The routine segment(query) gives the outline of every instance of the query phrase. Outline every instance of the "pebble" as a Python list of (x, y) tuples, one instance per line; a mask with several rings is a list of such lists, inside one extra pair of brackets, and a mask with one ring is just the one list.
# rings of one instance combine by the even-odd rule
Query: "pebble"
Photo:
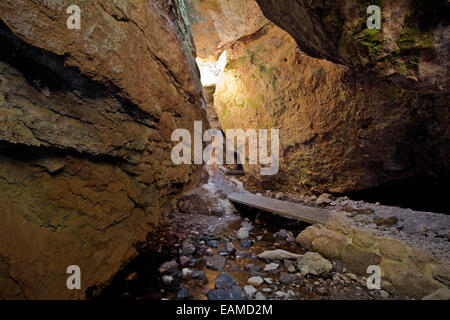
[(205, 272), (202, 270), (196, 270), (191, 272), (191, 278), (193, 279), (204, 280), (202, 279), (206, 278), (206, 276)]
[(295, 260), (301, 257), (302, 257), (302, 255), (296, 254), (280, 249), (276, 249), (276, 250), (265, 251), (258, 255), (258, 258), (262, 259), (273, 260), (277, 260), (290, 259)]
[(185, 278), (189, 278), (191, 276), (192, 272), (193, 271), (188, 268), (184, 268), (182, 271), (182, 277)]
[(279, 280), (282, 284), (287, 285), (291, 284), (294, 281), (295, 277), (294, 275), (287, 273), (281, 273), (280, 279)]
[(215, 240), (209, 240), (207, 243), (207, 245), (213, 248), (217, 248), (218, 246), (218, 242)]
[(137, 279), (137, 273), (135, 272), (130, 273), (126, 278), (126, 281), (133, 281)]
[(208, 299), (211, 300), (243, 300), (241, 289), (239, 287), (235, 287), (231, 289), (217, 289), (209, 291), (207, 295)]
[(255, 300), (259, 300), (259, 301), (263, 300), (267, 300), (265, 296), (260, 292), (257, 292), (255, 296)]
[(180, 290), (178, 291), (177, 295), (177, 299), (185, 299), (189, 297), (189, 291), (186, 287), (182, 286)]
[(179, 268), (178, 267), (178, 262), (177, 264), (176, 260), (172, 260), (164, 263), (160, 266), (159, 271), (160, 273), (164, 273), (173, 269)]
[(272, 284), (273, 283), (273, 279), (271, 278), (264, 278), (264, 281), (268, 284)]
[(206, 266), (209, 270), (210, 269), (218, 271), (223, 271), (225, 268), (226, 264), (226, 260), (224, 257), (220, 256), (215, 256), (211, 257), (206, 257)]
[(226, 249), (228, 253), (233, 253), (237, 250), (236, 249), (233, 244), (232, 242), (228, 242), (227, 244), (227, 248)]
[(284, 240), (285, 239), (288, 237), (288, 233), (287, 230), (283, 229), (282, 229), (275, 234), (275, 236), (276, 238)]
[(293, 265), (289, 265), (287, 269), (288, 271), (288, 272), (292, 273), (296, 272), (295, 266), (292, 264)]
[(251, 297), (258, 291), (251, 285), (246, 285), (245, 284), (244, 289), (245, 296), (250, 297)]
[(239, 240), (243, 240), (248, 239), (249, 235), (249, 232), (247, 228), (243, 227), (239, 229), (237, 233), (237, 237)]
[(180, 262), (181, 265), (185, 265), (189, 263), (190, 262), (190, 258), (185, 256), (182, 256), (179, 258)]
[(162, 280), (165, 285), (169, 285), (173, 282), (174, 278), (172, 276), (166, 275), (164, 276), (163, 276)]
[(352, 273), (347, 273), (346, 276), (350, 279), (354, 281), (357, 281), (358, 279), (356, 275)]
[(285, 292), (281, 291), (276, 291), (275, 293), (276, 297), (284, 299), (286, 299), (290, 296)]
[(184, 256), (188, 256), (192, 255), (195, 251), (195, 247), (189, 242), (185, 241), (182, 246), (182, 253)]
[(242, 240), (240, 245), (241, 247), (241, 249), (243, 249), (251, 247), (252, 245), (251, 241), (247, 240)]
[(256, 277), (252, 277), (248, 279), (248, 283), (251, 285), (258, 287), (259, 286), (264, 282), (263, 278), (259, 276), (254, 276)]
[(229, 274), (224, 272), (218, 275), (215, 280), (215, 288), (218, 289), (230, 289), (236, 285), (237, 284), (236, 280)]

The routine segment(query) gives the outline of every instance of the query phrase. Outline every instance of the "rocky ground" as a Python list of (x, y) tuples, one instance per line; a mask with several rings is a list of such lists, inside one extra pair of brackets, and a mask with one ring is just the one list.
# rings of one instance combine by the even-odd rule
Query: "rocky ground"
[[(236, 211), (226, 199), (226, 194), (242, 188), (242, 182), (234, 178), (225, 177), (220, 170), (212, 170), (209, 183), (191, 192), (190, 197), (200, 194), (207, 204), (208, 211), (198, 209), (202, 214), (194, 213), (194, 207), (181, 205), (184, 212), (171, 213), (155, 237), (150, 237), (141, 249), (141, 255), (134, 261), (116, 278), (111, 287), (104, 291), (101, 297), (112, 297), (126, 299), (185, 299), (204, 300), (227, 299), (238, 300), (242, 299), (259, 300), (346, 299), (409, 299), (407, 296), (392, 295), (383, 290), (369, 290), (366, 285), (367, 279), (351, 273), (338, 261), (329, 261), (315, 252), (307, 251), (295, 242), (295, 237), (308, 225), (262, 212)], [(335, 199), (328, 195), (298, 199), (291, 195), (266, 191), (266, 195), (292, 201), (301, 201), (311, 205), (338, 209), (357, 223), (373, 229), (379, 233), (402, 239), (412, 245), (421, 247), (443, 260), (448, 258), (448, 239), (444, 230), (448, 221), (448, 216), (414, 212), (414, 217), (424, 231), (411, 230), (410, 210), (365, 203), (344, 198)], [(433, 223), (428, 223), (431, 216)]]
[(412, 247), (424, 250), (432, 256), (448, 265), (450, 264), (450, 216), (445, 214), (429, 212), (417, 211), (407, 208), (403, 208), (383, 205), (379, 203), (370, 203), (363, 201), (356, 201), (352, 200), (347, 197), (338, 197), (336, 198), (329, 194), (323, 194), (318, 197), (314, 195), (308, 195), (292, 194), (261, 189), (261, 187), (254, 183), (252, 178), (247, 175), (242, 177), (238, 177), (248, 190), (268, 197), (300, 203), (310, 206), (321, 207), (339, 212), (348, 217), (352, 218), (356, 225), (368, 229), (378, 236), (395, 238), (404, 242), (408, 245)]

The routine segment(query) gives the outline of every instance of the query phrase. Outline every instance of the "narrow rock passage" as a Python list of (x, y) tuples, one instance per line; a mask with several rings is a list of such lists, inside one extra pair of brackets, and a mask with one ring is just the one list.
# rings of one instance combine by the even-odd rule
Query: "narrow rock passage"
[(100, 298), (131, 299), (151, 299), (240, 300), (244, 299), (257, 300), (273, 299), (280, 300), (321, 299), (382, 299), (390, 296), (384, 291), (366, 289), (366, 277), (359, 277), (349, 272), (341, 263), (327, 261), (317, 253), (307, 252), (295, 242), (295, 236), (307, 226), (307, 224), (258, 211), (247, 209), (236, 210), (226, 198), (229, 193), (244, 190), (240, 181), (224, 175), (223, 171), (209, 167), (209, 182), (188, 193), (199, 195), (215, 215), (177, 213), (170, 214), (154, 238), (150, 236), (147, 242), (141, 246), (141, 254), (116, 277), (110, 287), (104, 290)]

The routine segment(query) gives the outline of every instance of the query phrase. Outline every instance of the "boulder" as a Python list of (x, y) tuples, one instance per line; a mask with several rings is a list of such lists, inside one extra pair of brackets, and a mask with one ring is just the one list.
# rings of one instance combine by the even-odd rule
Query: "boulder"
[(331, 262), (324, 258), (318, 253), (314, 252), (307, 252), (303, 257), (298, 259), (298, 269), (301, 270), (307, 274), (309, 273), (318, 276), (322, 276), (328, 274), (332, 270), (332, 266)]

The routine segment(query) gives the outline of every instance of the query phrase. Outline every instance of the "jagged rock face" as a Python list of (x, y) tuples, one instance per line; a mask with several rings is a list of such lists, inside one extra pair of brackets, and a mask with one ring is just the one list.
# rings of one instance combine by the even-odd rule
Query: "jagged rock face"
[[(399, 1), (381, 0), (377, 1), (353, 0), (324, 1), (288, 0), (256, 0), (267, 17), (279, 26), (290, 33), (304, 52), (313, 57), (326, 59), (359, 70), (370, 71), (394, 81), (405, 88), (414, 88), (422, 91), (447, 92), (449, 88), (448, 65), (449, 30), (448, 23), (449, 2), (444, 0), (430, 1), (397, 0)], [(370, 4), (380, 5), (382, 18), (381, 30), (368, 30), (367, 25), (367, 9)]]
[(194, 34), (194, 36), (198, 57), (204, 60), (213, 61), (217, 61), (221, 53), (229, 47), (236, 41), (241, 38), (252, 34), (269, 22), (263, 15), (261, 10), (255, 1), (229, 0), (186, 0), (187, 10)]
[[(448, 108), (444, 99), (421, 95), (415, 91), (398, 88), (390, 82), (365, 74), (356, 73), (344, 66), (309, 57), (301, 52), (290, 35), (273, 25), (268, 25), (256, 33), (237, 42), (227, 50), (228, 61), (224, 80), (217, 85), (215, 96), (215, 107), (223, 129), (234, 128), (280, 128), (280, 172), (274, 176), (258, 177), (263, 180), (277, 181), (280, 188), (297, 189), (304, 188), (318, 193), (326, 191), (341, 193), (365, 189), (385, 183), (411, 178), (416, 175), (448, 177), (448, 167), (445, 159), (449, 156)], [(258, 176), (260, 168), (244, 165), (246, 170)]]
[[(151, 1), (55, 1), (9, 0), (0, 2), (0, 37), (2, 44), (0, 57), (0, 232), (0, 298), (59, 299), (79, 299), (98, 292), (124, 264), (137, 254), (135, 246), (154, 229), (162, 215), (173, 206), (177, 196), (186, 184), (194, 180), (195, 166), (174, 166), (170, 157), (172, 131), (177, 128), (192, 129), (193, 120), (205, 120), (198, 73), (194, 59), (195, 54), (183, 2)], [(66, 8), (73, 3), (81, 8), (81, 31), (66, 28)], [(68, 290), (66, 269), (70, 264), (81, 267), (81, 290)]]

